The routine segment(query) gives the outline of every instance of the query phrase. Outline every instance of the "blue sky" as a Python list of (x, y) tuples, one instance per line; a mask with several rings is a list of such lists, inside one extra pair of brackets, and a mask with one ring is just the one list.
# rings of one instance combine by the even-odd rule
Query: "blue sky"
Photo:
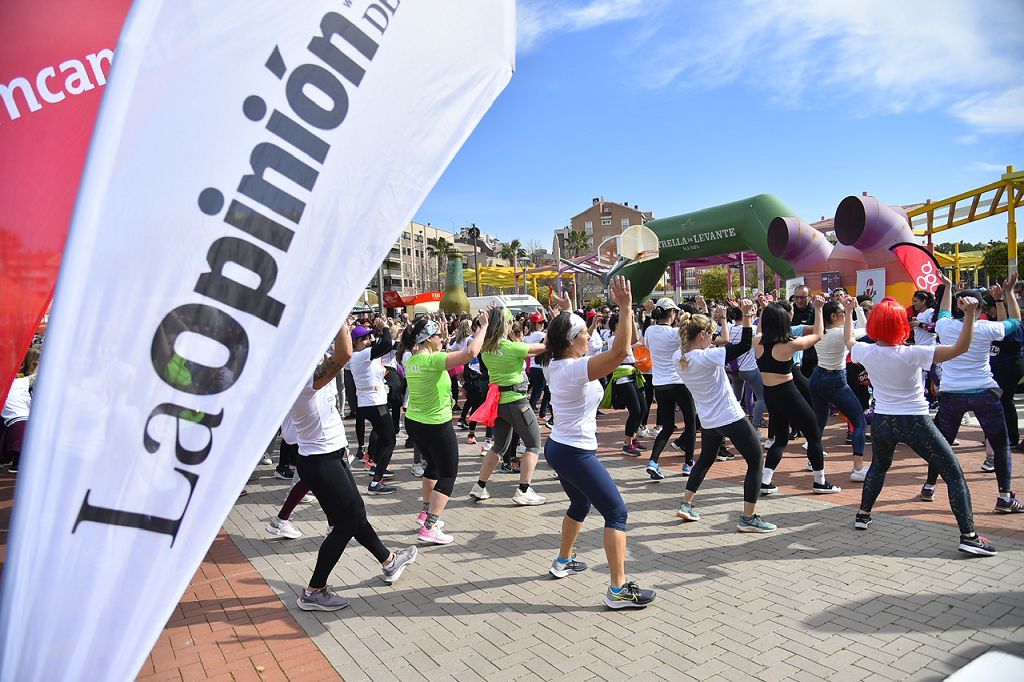
[[(814, 1), (756, 0), (716, 3), (656, 0), (519, 0), (517, 72), (416, 215), (416, 220), (449, 229), (473, 223), (502, 239), (536, 240), (549, 249), (553, 232), (597, 197), (634, 204), (663, 218), (761, 193), (774, 193), (808, 222), (832, 215), (843, 197), (866, 190), (891, 204), (941, 199), (996, 180), (1008, 163), (1024, 171), (1024, 4), (1014, 0), (960, 2), (905, 0)], [(1006, 238), (1004, 216), (943, 233), (943, 238), (973, 241)]]

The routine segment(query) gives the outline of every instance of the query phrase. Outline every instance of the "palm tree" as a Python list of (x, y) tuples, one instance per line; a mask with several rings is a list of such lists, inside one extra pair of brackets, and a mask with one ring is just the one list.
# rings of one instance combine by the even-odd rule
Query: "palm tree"
[(511, 262), (513, 267), (513, 273), (515, 288), (515, 293), (519, 292), (517, 273), (518, 259), (527, 257), (527, 252), (522, 246), (520, 240), (512, 240), (511, 242), (502, 245), (499, 254), (501, 258)]
[(584, 232), (575, 230), (571, 230), (565, 242), (566, 249), (571, 253), (570, 257), (577, 257), (590, 250), (592, 246), (590, 236)]
[(453, 243), (449, 242), (443, 237), (429, 238), (426, 249), (429, 254), (437, 259), (437, 267), (439, 285), (438, 288), (443, 289), (442, 273), (446, 271), (446, 264), (449, 254), (457, 251)]

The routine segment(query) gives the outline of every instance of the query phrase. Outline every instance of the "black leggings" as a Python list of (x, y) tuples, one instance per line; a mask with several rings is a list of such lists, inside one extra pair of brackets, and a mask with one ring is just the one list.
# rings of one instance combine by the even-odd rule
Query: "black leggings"
[(373, 554), (381, 564), (389, 559), (390, 552), (382, 543), (367, 518), (363, 502), (345, 458), (345, 449), (326, 454), (298, 457), (297, 470), (302, 481), (311, 489), (334, 528), (326, 537), (320, 547), (317, 560), (309, 586), (313, 588), (322, 588), (326, 586), (329, 575), (336, 565), (349, 541), (353, 538)]
[(448, 497), (452, 495), (458, 469), (459, 449), (457, 438), (451, 421), (440, 424), (425, 424), (412, 420), (407, 417), (405, 421), (406, 431), (420, 451), (426, 463), (424, 478), (435, 481), (433, 490)]
[(396, 435), (391, 415), (386, 405), (377, 405), (359, 408), (359, 415), (370, 422), (373, 429), (370, 440), (370, 448), (376, 468), (373, 477), (373, 481), (378, 482), (382, 480), (385, 472), (391, 460), (396, 443)]
[(687, 464), (692, 464), (696, 442), (696, 416), (692, 396), (688, 388), (683, 384), (672, 384), (656, 387), (655, 392), (658, 408), (658, 424), (661, 428), (652, 448), (651, 460), (658, 462), (661, 454), (675, 430), (675, 412), (677, 406), (682, 413), (684, 422), (684, 431), (680, 438), (685, 455)]
[(538, 410), (538, 400), (540, 402), (538, 415), (542, 418), (545, 416), (550, 402), (550, 391), (543, 373), (543, 368), (539, 366), (532, 366), (528, 373), (530, 387), (529, 402), (532, 409)]
[(631, 437), (635, 436), (639, 428), (645, 409), (645, 401), (642, 393), (638, 391), (635, 382), (631, 381), (613, 385), (613, 394), (615, 402), (623, 404), (628, 411), (628, 416), (625, 426), (625, 437)]
[(642, 374), (645, 381), (643, 392), (644, 403), (640, 422), (640, 426), (647, 429), (650, 411), (655, 399), (655, 391), (653, 383), (653, 376), (650, 374)]
[(466, 398), (463, 404), (459, 421), (465, 425), (467, 422), (468, 416), (481, 406), (485, 399), (488, 388), (488, 384), (482, 378), (480, 374), (468, 369), (464, 371), (464, 384), (466, 391)]
[(699, 458), (693, 468), (686, 485), (686, 490), (696, 493), (709, 470), (716, 460), (721, 447), (726, 437), (730, 440), (747, 463), (747, 470), (744, 481), (744, 501), (748, 503), (756, 503), (759, 497), (764, 461), (758, 435), (749, 421), (744, 417), (732, 423), (713, 428), (703, 427), (702, 432), (702, 450)]
[(1024, 374), (1024, 357), (1019, 357), (1012, 360), (1002, 360), (991, 364), (993, 375), (1002, 393), (1000, 398), (1008, 433), (1010, 447), (1016, 446), (1020, 440), (1020, 436), (1017, 411), (1014, 405), (1014, 399), (1017, 386)]
[(822, 471), (824, 467), (822, 446), (816, 419), (810, 405), (803, 398), (794, 381), (788, 381), (777, 386), (765, 386), (765, 400), (774, 432), (775, 440), (767, 455), (765, 466), (770, 469), (775, 470), (781, 461), (785, 447), (789, 441), (791, 427), (798, 429), (804, 436), (808, 444), (807, 455), (814, 471)]
[[(794, 366), (792, 373), (794, 384), (808, 406), (812, 404), (808, 378), (802, 372), (798, 367)], [(769, 414), (768, 438), (777, 438), (777, 434), (775, 430), (774, 424), (772, 424), (771, 415)], [(790, 435), (787, 430), (787, 437)]]

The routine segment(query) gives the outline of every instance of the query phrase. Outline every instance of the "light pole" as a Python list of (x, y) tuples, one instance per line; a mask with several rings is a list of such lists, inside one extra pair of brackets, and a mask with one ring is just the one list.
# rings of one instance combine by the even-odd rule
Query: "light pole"
[(468, 231), (469, 236), (473, 239), (474, 251), (474, 268), (476, 287), (476, 297), (481, 295), (480, 289), (481, 287), (480, 280), (480, 276), (478, 264), (478, 239), (481, 231), (476, 227), (475, 223), (471, 223), (471, 227)]

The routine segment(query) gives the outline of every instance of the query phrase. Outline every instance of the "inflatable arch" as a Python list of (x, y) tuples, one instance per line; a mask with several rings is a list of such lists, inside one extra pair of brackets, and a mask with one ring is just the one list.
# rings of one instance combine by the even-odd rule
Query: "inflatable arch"
[(908, 305), (915, 289), (909, 274), (889, 248), (897, 243), (915, 241), (906, 212), (900, 206), (890, 206), (871, 196), (847, 196), (836, 209), (834, 225), (837, 242), (834, 246), (818, 231), (799, 218), (781, 200), (771, 195), (763, 194), (695, 212), (647, 222), (646, 226), (659, 237), (659, 257), (648, 261), (618, 265), (610, 274), (621, 274), (631, 281), (635, 300), (639, 302), (653, 290), (668, 265), (673, 261), (694, 259), (748, 250), (755, 252), (782, 277), (804, 276), (811, 291), (822, 291), (822, 272), (838, 272), (841, 285), (851, 292), (855, 290), (858, 270), (883, 267), (886, 272), (886, 294)]

